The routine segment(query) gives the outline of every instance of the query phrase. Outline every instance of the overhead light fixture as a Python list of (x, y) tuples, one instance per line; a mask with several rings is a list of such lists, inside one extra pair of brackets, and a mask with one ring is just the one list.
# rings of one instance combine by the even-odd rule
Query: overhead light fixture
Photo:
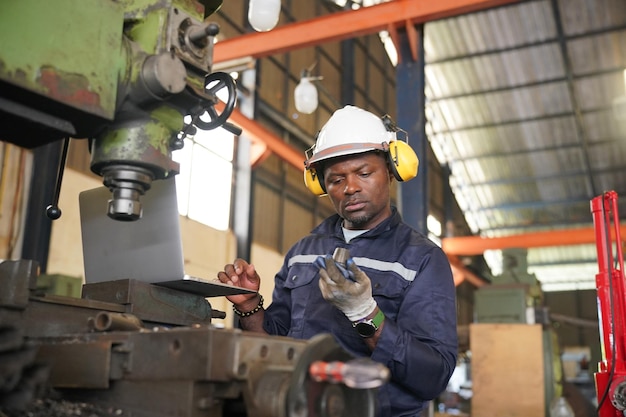
[(301, 113), (310, 114), (316, 110), (318, 105), (318, 92), (316, 87), (312, 82), (324, 78), (320, 76), (312, 77), (310, 72), (315, 65), (315, 62), (311, 67), (302, 71), (300, 81), (294, 91), (294, 98), (296, 110)]
[(278, 22), (281, 9), (281, 0), (250, 0), (248, 11), (248, 20), (251, 26), (258, 32), (265, 32), (274, 28)]

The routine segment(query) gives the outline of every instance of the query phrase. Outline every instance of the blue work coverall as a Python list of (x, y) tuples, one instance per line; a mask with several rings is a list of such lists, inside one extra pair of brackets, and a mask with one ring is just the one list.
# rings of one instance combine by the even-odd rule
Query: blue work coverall
[[(320, 333), (331, 333), (341, 347), (356, 357), (368, 356), (388, 367), (391, 372), (391, 381), (378, 389), (377, 417), (417, 417), (426, 403), (444, 391), (456, 365), (458, 349), (456, 318), (455, 288), (449, 263), (443, 251), (431, 241), (404, 223), (396, 209), (392, 208), (392, 215), (375, 227), (346, 243), (342, 229), (342, 220), (337, 214), (327, 218), (308, 235), (296, 243), (287, 253), (283, 266), (276, 276), (272, 302), (265, 312), (264, 328), (269, 334), (308, 339)], [(336, 247), (348, 248), (354, 261), (371, 279), (373, 296), (386, 318), (376, 348), (371, 352), (343, 313), (323, 299), (318, 285), (319, 267), (313, 263), (317, 257), (332, 253)]]

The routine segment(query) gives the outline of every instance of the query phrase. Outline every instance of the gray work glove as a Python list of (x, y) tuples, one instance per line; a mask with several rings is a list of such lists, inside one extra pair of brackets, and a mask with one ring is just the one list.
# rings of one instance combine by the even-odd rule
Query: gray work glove
[(346, 278), (333, 259), (331, 255), (327, 255), (325, 258), (319, 257), (316, 263), (320, 268), (320, 276), (319, 285), (323, 298), (341, 310), (347, 317), (350, 321), (355, 322), (368, 316), (376, 309), (377, 305), (372, 295), (371, 282), (369, 278), (354, 262), (351, 257), (346, 261), (347, 271), (351, 276)]

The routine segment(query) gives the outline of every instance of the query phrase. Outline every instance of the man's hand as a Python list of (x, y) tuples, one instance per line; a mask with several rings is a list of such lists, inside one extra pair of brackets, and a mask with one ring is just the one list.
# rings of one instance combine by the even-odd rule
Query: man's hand
[[(217, 276), (220, 282), (226, 284), (248, 289), (258, 292), (260, 287), (260, 278), (254, 266), (242, 259), (238, 258), (231, 264), (226, 264), (223, 271), (219, 272)], [(242, 294), (226, 296), (227, 299), (236, 306), (238, 310), (245, 312), (253, 309), (259, 304), (259, 296), (256, 294)]]
[[(320, 275), (319, 286), (324, 299), (334, 305), (344, 313), (350, 321), (354, 322), (366, 317), (376, 309), (377, 305), (372, 296), (371, 283), (369, 278), (354, 262), (350, 257), (345, 264), (354, 277), (354, 281), (345, 277), (335, 263), (332, 256), (328, 255), (323, 259), (325, 267), (320, 267)], [(319, 264), (322, 262), (315, 262)]]

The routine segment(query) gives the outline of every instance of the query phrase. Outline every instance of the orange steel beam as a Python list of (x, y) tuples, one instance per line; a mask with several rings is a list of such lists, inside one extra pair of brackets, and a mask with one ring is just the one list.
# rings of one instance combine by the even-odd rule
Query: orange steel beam
[[(263, 143), (267, 146), (268, 150), (274, 153), (283, 160), (298, 169), (304, 171), (304, 164), (305, 158), (304, 153), (284, 142), (281, 138), (259, 123), (243, 115), (238, 109), (234, 109), (229, 117), (228, 121), (242, 128), (244, 132), (251, 140)], [(221, 103), (215, 106), (219, 111), (223, 104)]]
[[(491, 238), (485, 238), (477, 236), (469, 236), (445, 238), (442, 239), (442, 248), (447, 255), (482, 255), (486, 250), (493, 249), (518, 248), (528, 248), (554, 246), (560, 246), (582, 244), (592, 244), (596, 243), (595, 228), (581, 228), (583, 229), (562, 230), (543, 232), (537, 232), (503, 237)], [(626, 243), (626, 225), (621, 225), (620, 230), (622, 241)], [(613, 238), (615, 238), (613, 231), (612, 234)]]
[(457, 256), (452, 255), (448, 255), (448, 259), (450, 264), (453, 275), (454, 282), (455, 286), (459, 286), (462, 282), (466, 281), (479, 288), (489, 283), (465, 267), (461, 261)]
[(381, 4), (352, 11), (348, 10), (330, 14), (311, 19), (279, 26), (269, 32), (255, 32), (220, 41), (215, 44), (213, 58), (216, 63), (252, 56), (258, 58), (332, 41), (339, 41), (389, 29), (389, 25), (405, 28), (408, 22), (413, 25), (478, 11), (503, 5), (520, 2), (520, 0), (393, 0)]

